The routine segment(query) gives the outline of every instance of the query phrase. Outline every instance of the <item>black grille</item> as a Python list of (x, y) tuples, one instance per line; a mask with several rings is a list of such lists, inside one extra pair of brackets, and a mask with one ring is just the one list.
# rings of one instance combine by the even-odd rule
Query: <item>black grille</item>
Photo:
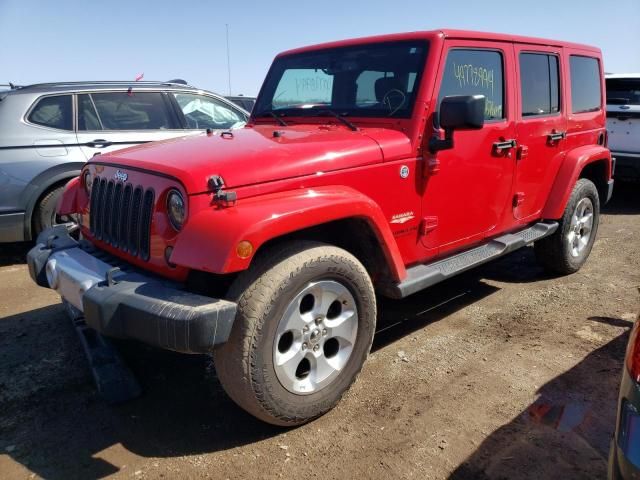
[(150, 254), (150, 232), (154, 201), (154, 193), (152, 189), (143, 190), (140, 185), (134, 188), (131, 184), (96, 178), (93, 182), (90, 203), (90, 231), (97, 238), (142, 259), (147, 260)]

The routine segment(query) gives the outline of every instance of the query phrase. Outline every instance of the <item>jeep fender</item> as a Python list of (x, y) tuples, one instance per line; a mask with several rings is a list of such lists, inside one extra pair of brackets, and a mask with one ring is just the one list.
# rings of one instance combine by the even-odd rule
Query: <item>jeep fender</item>
[(607, 165), (606, 171), (608, 177), (603, 181), (608, 181), (611, 177), (611, 152), (605, 147), (597, 145), (589, 145), (577, 148), (569, 152), (563, 161), (557, 174), (546, 203), (542, 213), (542, 218), (547, 219), (558, 219), (562, 217), (567, 203), (573, 188), (579, 178), (581, 173), (586, 166), (597, 161), (606, 161)]
[(58, 202), (56, 210), (59, 215), (68, 215), (81, 211), (80, 206), (80, 201), (84, 201), (85, 204), (88, 201), (87, 196), (83, 189), (80, 186), (80, 176), (74, 177), (66, 183), (62, 194)]
[(251, 242), (255, 253), (265, 242), (290, 233), (336, 220), (351, 218), (365, 219), (372, 228), (383, 252), (392, 276), (398, 281), (406, 277), (406, 270), (396, 243), (382, 210), (372, 199), (353, 189), (346, 187), (329, 186), (317, 188), (282, 192), (240, 200), (233, 207), (218, 209), (208, 204), (210, 196), (198, 195), (208, 206), (199, 209), (191, 216), (178, 236), (170, 261), (181, 266), (222, 274), (240, 271), (248, 268), (253, 257), (242, 259), (236, 253), (236, 245), (243, 240)]

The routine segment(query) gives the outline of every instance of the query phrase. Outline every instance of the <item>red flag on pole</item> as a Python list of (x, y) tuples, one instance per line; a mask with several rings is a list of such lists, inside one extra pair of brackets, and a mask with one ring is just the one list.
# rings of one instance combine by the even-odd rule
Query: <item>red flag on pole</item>
[(144, 73), (141, 73), (135, 77), (135, 80), (136, 82), (142, 80), (144, 76)]

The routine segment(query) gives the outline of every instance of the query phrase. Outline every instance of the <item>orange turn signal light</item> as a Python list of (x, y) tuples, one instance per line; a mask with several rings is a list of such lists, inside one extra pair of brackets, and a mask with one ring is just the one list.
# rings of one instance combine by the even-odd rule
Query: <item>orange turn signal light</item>
[(237, 254), (239, 258), (244, 259), (248, 258), (252, 255), (253, 251), (253, 246), (249, 241), (243, 240), (237, 244), (236, 251)]

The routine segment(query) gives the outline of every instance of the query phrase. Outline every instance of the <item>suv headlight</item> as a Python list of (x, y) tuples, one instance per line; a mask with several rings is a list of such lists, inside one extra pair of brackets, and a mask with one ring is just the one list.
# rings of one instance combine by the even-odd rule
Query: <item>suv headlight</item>
[(178, 231), (181, 230), (185, 220), (186, 214), (185, 202), (181, 193), (176, 190), (171, 190), (167, 197), (167, 213), (172, 227)]

